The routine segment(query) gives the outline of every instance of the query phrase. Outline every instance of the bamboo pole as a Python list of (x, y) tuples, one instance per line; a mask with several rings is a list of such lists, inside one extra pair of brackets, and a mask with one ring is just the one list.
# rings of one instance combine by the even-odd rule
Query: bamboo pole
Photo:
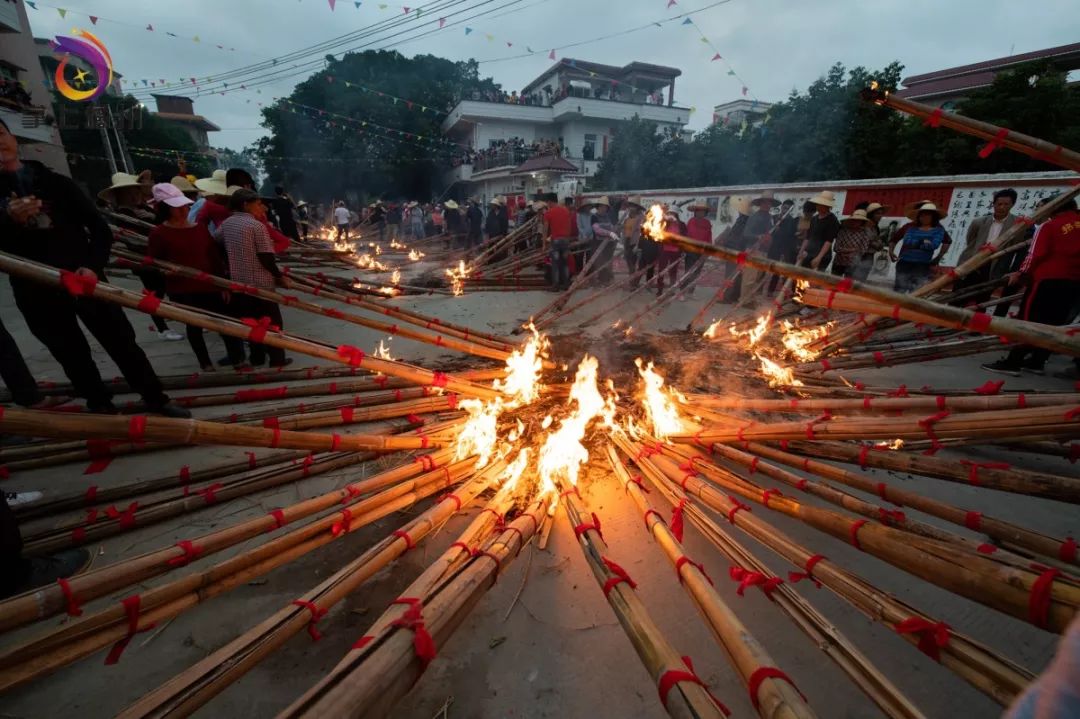
[[(352, 502), (362, 494), (387, 487), (412, 478), (420, 478), (421, 483), (439, 478), (453, 455), (451, 450), (438, 450), (430, 454), (396, 466), (366, 479), (283, 508), (279, 519), (273, 512), (191, 539), (192, 544), (200, 549), (200, 556), (207, 556), (337, 505)], [(179, 545), (173, 544), (111, 565), (107, 565), (75, 576), (68, 580), (71, 593), (80, 603), (89, 601), (162, 574), (183, 563), (188, 555)], [(63, 589), (55, 584), (0, 601), (0, 632), (63, 613), (68, 607)]]
[(967, 460), (954, 460), (894, 451), (882, 446), (848, 444), (836, 442), (816, 442), (792, 441), (787, 446), (796, 453), (870, 467), (909, 473), (972, 485), (983, 488), (1021, 494), (1080, 505), (1080, 479), (1012, 467), (1002, 462), (983, 462)]
[[(492, 534), (504, 531), (497, 526), (497, 519), (505, 516), (514, 503), (514, 479), (509, 479), (452, 545), (403, 591), (400, 596), (418, 599), (425, 608), (436, 601), (441, 588), (458, 577), (466, 564), (473, 560), (484, 561), (480, 553), (496, 542)], [(376, 661), (375, 650), (391, 636), (402, 617), (402, 611), (392, 604), (369, 628), (330, 672), (277, 716), (282, 717), (295, 716), (301, 713), (312, 713), (317, 705), (329, 713), (328, 703), (339, 703), (347, 707), (349, 712), (362, 712), (363, 699), (356, 696), (356, 683), (370, 681), (370, 675), (366, 670), (364, 678), (352, 676), (367, 662)]]
[[(280, 331), (274, 331), (268, 326), (258, 331), (266, 336), (259, 340), (265, 344), (352, 366), (362, 366), (366, 369), (405, 379), (420, 385), (443, 386), (452, 391), (488, 399), (500, 396), (500, 392), (439, 373), (400, 362), (367, 356), (355, 348), (343, 345), (335, 349), (323, 344), (289, 335)], [(202, 312), (195, 312), (163, 301), (150, 313), (221, 333), (248, 339), (258, 329), (239, 322)], [(54, 268), (20, 259), (5, 253), (0, 253), (0, 271), (53, 286), (62, 287), (61, 272)], [(106, 283), (98, 282), (91, 287), (79, 284), (79, 293), (104, 301), (141, 311), (149, 311), (141, 295)]]
[(1069, 335), (1062, 331), (1036, 323), (992, 316), (934, 302), (921, 297), (901, 293), (849, 278), (843, 278), (824, 272), (810, 269), (697, 241), (690, 238), (660, 230), (654, 239), (676, 245), (682, 250), (719, 258), (738, 265), (745, 264), (767, 272), (805, 281), (834, 290), (838, 293), (847, 292), (867, 297), (889, 305), (897, 305), (902, 308), (935, 316), (940, 319), (957, 321), (972, 331), (1006, 337), (1011, 340), (1040, 347), (1072, 356), (1080, 356), (1080, 339)]
[(615, 283), (599, 289), (567, 307), (563, 307), (559, 312), (534, 323), (538, 330), (546, 327), (563, 317), (570, 314), (579, 308), (590, 304), (597, 299), (615, 289), (622, 289), (635, 280), (640, 280), (652, 265), (641, 268), (629, 275), (624, 283)]
[(628, 295), (615, 304), (608, 307), (578, 323), (577, 327), (581, 329), (587, 328), (602, 317), (617, 309), (626, 305), (633, 297), (641, 292), (645, 291), (658, 282), (659, 276), (658, 263), (655, 262), (642, 269), (647, 270), (651, 268), (655, 270), (654, 278), (643, 281), (638, 287), (632, 289)]
[(572, 486), (561, 493), (566, 516), (587, 562), (619, 622), (657, 688), (663, 706), (671, 717), (721, 717), (729, 712), (714, 698), (694, 670), (670, 644), (656, 625), (634, 590), (636, 584), (610, 557), (609, 549), (600, 532), (600, 523), (596, 514), (584, 509), (576, 487)]
[(958, 412), (986, 411), (1018, 408), (1056, 406), (1073, 406), (1080, 402), (1080, 397), (1075, 393), (1049, 393), (1029, 396), (1008, 394), (963, 396), (929, 395), (910, 397), (872, 397), (868, 395), (862, 399), (827, 398), (823, 399), (769, 399), (728, 396), (696, 396), (691, 401), (693, 405), (711, 409), (738, 409), (759, 412), (798, 413), (820, 414), (827, 411), (831, 413), (866, 412), (907, 412), (915, 410), (926, 410)]
[(930, 361), (944, 358), (979, 354), (1001, 346), (1001, 339), (988, 336), (976, 336), (971, 338), (961, 339), (929, 345), (922, 343), (915, 346), (884, 352), (866, 352), (849, 354), (831, 358), (825, 357), (815, 362), (801, 363), (791, 368), (797, 373), (823, 373), (829, 371), (870, 367), (891, 366), (904, 363)]
[[(685, 288), (692, 276), (692, 272), (686, 272), (653, 302), (647, 305), (625, 322), (626, 326), (624, 334), (628, 336), (632, 332), (634, 323), (646, 315), (659, 312), (680, 294)], [(661, 273), (658, 268), (657, 273), (657, 280), (660, 281)], [(708, 261), (703, 258), (702, 262)]]
[(446, 497), (380, 541), (309, 591), (219, 649), (142, 697), (117, 715), (118, 719), (133, 719), (137, 717), (188, 717), (291, 638), (306, 628), (314, 640), (321, 636), (316, 626), (328, 611), (384, 568), (403, 555), (488, 486), (491, 481), (490, 476), (481, 476), (467, 482), (457, 490), (463, 499)]
[[(695, 497), (703, 504), (729, 518), (729, 522), (798, 568), (801, 573), (789, 575), (789, 582), (778, 584), (774, 593), (779, 603), (796, 593), (790, 585), (805, 579), (826, 587), (872, 620), (883, 623), (907, 642), (920, 646), (924, 633), (902, 628), (925, 623), (947, 635), (947, 641), (927, 648), (927, 654), (1003, 706), (1009, 705), (1034, 677), (1030, 672), (932, 617), (913, 608), (840, 566), (835, 562), (804, 547), (779, 530), (760, 519), (734, 498), (723, 495), (695, 476), (686, 476), (671, 463), (658, 464), (638, 445), (616, 437), (620, 444), (653, 483), (675, 497), (676, 501)], [(893, 716), (920, 715), (917, 709), (867, 660), (860, 658), (854, 646), (845, 654), (829, 652), (876, 702)], [(686, 503), (685, 510), (697, 526), (709, 528), (707, 534), (739, 564), (770, 578), (775, 575), (732, 540), (694, 503)]]
[[(957, 545), (917, 535), (864, 519), (852, 521), (849, 517), (834, 511), (805, 505), (788, 496), (776, 493), (746, 491), (742, 484), (729, 486), (746, 498), (799, 520), (817, 530), (847, 542), (858, 549), (928, 582), (1001, 612), (1026, 621), (1047, 631), (1061, 634), (1076, 615), (1080, 602), (1080, 586), (1061, 578), (1058, 569), (1041, 572), (1005, 566), (975, 551), (964, 551)], [(660, 454), (651, 459), (657, 466), (697, 477), (697, 470), (680, 470), (673, 460)]]
[(892, 93), (872, 87), (863, 89), (860, 95), (864, 101), (929, 120), (933, 127), (941, 126), (988, 141), (993, 149), (1003, 147), (1067, 169), (1080, 172), (1080, 153), (1031, 136), (935, 107), (898, 97)]
[(604, 239), (596, 251), (591, 253), (589, 258), (566, 290), (548, 304), (533, 314), (533, 320), (541, 319), (547, 313), (562, 307), (578, 289), (582, 287), (586, 279), (590, 277), (590, 272), (596, 263), (603, 255), (606, 249), (614, 243), (613, 239), (609, 237)]
[(720, 596), (702, 567), (690, 560), (681, 542), (646, 497), (641, 486), (634, 482), (610, 444), (606, 448), (608, 461), (618, 480), (644, 517), (647, 529), (674, 568), (680, 584), (691, 598), (742, 679), (751, 691), (750, 701), (763, 719), (772, 719), (816, 716), (794, 684), (783, 675), (771, 676), (777, 664)]
[[(196, 279), (224, 290), (238, 292), (312, 314), (327, 316), (378, 331), (432, 345), (444, 347), (477, 356), (504, 361), (509, 357), (509, 352), (493, 348), (485, 344), (465, 341), (453, 336), (430, 332), (371, 319), (354, 313), (332, 309), (272, 290), (268, 290), (240, 284), (181, 265), (156, 259), (142, 258), (141, 264), (164, 270), (167, 275)], [(116, 251), (117, 255), (135, 263), (139, 258), (123, 251)]]
[(128, 638), (199, 604), (267, 573), (339, 538), (410, 506), (450, 485), (473, 470), (467, 468), (444, 478), (440, 475), (424, 482), (417, 479), (346, 507), (349, 513), (348, 522), (341, 520), (344, 510), (318, 520), (201, 571), (139, 594), (138, 613), (132, 618), (123, 602), (21, 647), (0, 657), (0, 691), (23, 685), (116, 642), (123, 643)]

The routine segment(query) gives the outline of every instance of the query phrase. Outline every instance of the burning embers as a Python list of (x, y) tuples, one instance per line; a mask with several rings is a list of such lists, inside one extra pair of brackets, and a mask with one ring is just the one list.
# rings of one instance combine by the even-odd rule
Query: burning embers
[(780, 322), (779, 344), (765, 342), (774, 323), (771, 311), (758, 317), (752, 326), (748, 327), (745, 323), (729, 324), (726, 336), (722, 330), (723, 320), (717, 320), (705, 330), (704, 337), (711, 340), (736, 342), (748, 350), (759, 363), (761, 372), (771, 387), (801, 387), (803, 383), (795, 379), (793, 370), (780, 363), (785, 359), (807, 362), (816, 360), (820, 352), (815, 348), (828, 338), (832, 322), (803, 329), (787, 320)]
[(648, 420), (652, 426), (652, 434), (659, 439), (665, 439), (670, 435), (688, 432), (688, 426), (680, 416), (675, 402), (686, 404), (686, 397), (673, 388), (665, 389), (663, 377), (656, 372), (651, 361), (644, 366), (641, 359), (636, 359), (635, 363), (644, 384), (644, 391), (642, 402)]
[(460, 260), (458, 266), (455, 268), (446, 269), (446, 273), (450, 280), (452, 292), (456, 296), (460, 296), (464, 294), (464, 280), (469, 276), (470, 271), (466, 266), (464, 260)]

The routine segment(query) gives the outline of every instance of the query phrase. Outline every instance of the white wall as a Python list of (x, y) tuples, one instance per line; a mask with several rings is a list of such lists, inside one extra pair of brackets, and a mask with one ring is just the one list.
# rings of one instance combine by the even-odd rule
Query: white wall
[(539, 125), (535, 123), (521, 122), (506, 120), (489, 120), (477, 124), (474, 135), (475, 149), (487, 148), (492, 140), (507, 140), (517, 137), (521, 138), (528, 144), (533, 142), (539, 137), (545, 136), (545, 131), (550, 131), (551, 126)]
[(607, 120), (601, 120), (586, 118), (576, 118), (561, 125), (559, 129), (568, 153), (572, 158), (581, 158), (586, 133), (596, 135), (595, 151), (594, 158), (599, 159), (603, 157), (604, 143), (604, 137), (608, 137), (608, 142), (610, 146), (612, 130), (618, 124)]

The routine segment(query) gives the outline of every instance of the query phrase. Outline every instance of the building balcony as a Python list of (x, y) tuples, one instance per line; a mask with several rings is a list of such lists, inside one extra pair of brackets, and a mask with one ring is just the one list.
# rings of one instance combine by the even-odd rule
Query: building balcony
[(11, 133), (22, 141), (50, 143), (54, 141), (54, 131), (45, 109), (41, 107), (21, 105), (3, 100), (0, 104), (0, 117), (9, 128)]
[(454, 130), (464, 128), (478, 121), (493, 120), (502, 120), (532, 123), (552, 123), (552, 107), (472, 100), (461, 100), (451, 111), (442, 124), (442, 130), (444, 134)]
[(556, 101), (552, 106), (553, 120), (558, 122), (579, 117), (599, 119), (611, 121), (628, 121), (637, 116), (644, 120), (653, 122), (684, 125), (689, 121), (690, 110), (682, 107), (640, 103), (617, 100), (569, 96)]

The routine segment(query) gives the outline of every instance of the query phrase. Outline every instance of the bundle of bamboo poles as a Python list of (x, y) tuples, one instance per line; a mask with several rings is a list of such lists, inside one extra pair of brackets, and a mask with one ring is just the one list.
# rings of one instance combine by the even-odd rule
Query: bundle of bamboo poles
[(0, 252), (0, 271), (58, 287), (65, 287), (64, 279), (68, 279), (80, 296), (87, 296), (225, 334), (258, 341), (264, 344), (302, 353), (355, 367), (359, 367), (408, 380), (415, 384), (438, 386), (459, 393), (491, 399), (499, 395), (498, 391), (440, 373), (396, 361), (368, 356), (356, 348), (343, 345), (338, 348), (293, 336), (271, 327), (268, 319), (250, 318), (251, 325), (157, 300), (148, 303), (142, 295), (104, 283), (96, 282), (86, 283), (63, 276), (59, 270)]

